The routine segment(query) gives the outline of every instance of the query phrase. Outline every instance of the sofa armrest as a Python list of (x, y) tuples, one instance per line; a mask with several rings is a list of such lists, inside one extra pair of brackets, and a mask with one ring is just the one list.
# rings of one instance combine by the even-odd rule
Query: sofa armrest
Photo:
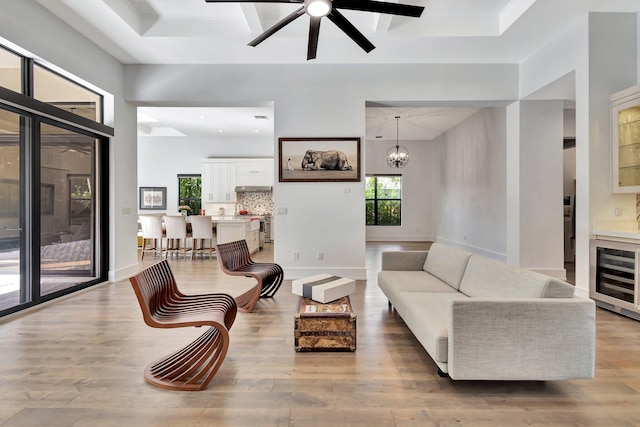
[(391, 270), (398, 271), (416, 271), (423, 270), (423, 267), (428, 251), (388, 251), (382, 252), (381, 259), (381, 269), (389, 271)]
[(475, 298), (452, 301), (449, 325), (447, 373), (454, 379), (495, 380), (536, 380), (589, 379), (594, 377), (595, 351), (595, 303), (590, 299), (574, 297), (568, 298), (496, 299)]

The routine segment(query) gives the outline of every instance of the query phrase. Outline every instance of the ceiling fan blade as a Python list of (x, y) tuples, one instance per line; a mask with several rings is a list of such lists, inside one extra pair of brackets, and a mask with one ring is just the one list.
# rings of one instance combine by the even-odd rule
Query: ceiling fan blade
[(305, 8), (301, 7), (268, 29), (255, 39), (248, 44), (250, 46), (256, 46), (281, 29), (296, 19), (305, 14)]
[(307, 60), (313, 59), (317, 58), (316, 57), (319, 35), (320, 25), (321, 21), (321, 17), (310, 16), (309, 38), (308, 43), (308, 47)]
[(261, 3), (302, 3), (305, 1), (303, 0), (205, 0), (205, 2), (210, 3), (227, 3), (240, 2)]
[(355, 42), (367, 53), (374, 49), (375, 47), (365, 36), (342, 15), (339, 11), (334, 8), (327, 16), (333, 23), (337, 26)]
[(418, 6), (384, 2), (372, 0), (333, 0), (332, 5), (337, 8), (362, 11), (399, 15), (413, 17), (420, 17), (425, 8), (422, 6)]

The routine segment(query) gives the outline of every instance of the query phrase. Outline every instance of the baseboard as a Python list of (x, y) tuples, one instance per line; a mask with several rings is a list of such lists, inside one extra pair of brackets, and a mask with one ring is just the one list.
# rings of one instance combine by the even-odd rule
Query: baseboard
[(116, 270), (109, 270), (108, 275), (108, 280), (113, 283), (128, 279), (130, 277), (136, 274), (140, 271), (138, 263)]
[(353, 268), (345, 267), (287, 267), (283, 266), (284, 272), (284, 278), (287, 280), (291, 279), (291, 280), (315, 275), (322, 274), (329, 274), (348, 278), (356, 280), (367, 280), (367, 274), (365, 266), (361, 268), (351, 267)]
[(506, 254), (504, 254), (488, 250), (464, 243), (449, 240), (441, 237), (437, 237), (435, 241), (439, 243), (442, 243), (452, 247), (455, 247), (462, 250), (480, 255), (493, 259), (501, 261), (506, 262), (507, 259)]

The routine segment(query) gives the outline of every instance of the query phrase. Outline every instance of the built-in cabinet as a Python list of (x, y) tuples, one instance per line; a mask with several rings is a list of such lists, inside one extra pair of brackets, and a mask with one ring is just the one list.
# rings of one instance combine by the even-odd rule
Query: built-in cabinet
[(611, 100), (611, 131), (612, 153), (612, 192), (617, 193), (640, 193), (640, 84), (612, 95)]
[(273, 186), (274, 179), (273, 172), (273, 159), (252, 159), (251, 162), (245, 160), (237, 162), (237, 186)]
[(639, 272), (640, 244), (636, 243), (602, 240), (592, 240), (591, 249), (591, 272), (590, 297), (594, 299), (598, 306), (635, 318), (640, 321), (640, 302), (639, 298), (640, 282)]
[(202, 163), (202, 199), (203, 205), (206, 203), (234, 203), (238, 200), (235, 190), (237, 186), (273, 186), (273, 159), (205, 159)]
[(237, 185), (237, 166), (235, 162), (231, 162), (215, 160), (208, 160), (202, 162), (202, 195), (203, 203), (236, 203), (236, 197), (235, 188)]

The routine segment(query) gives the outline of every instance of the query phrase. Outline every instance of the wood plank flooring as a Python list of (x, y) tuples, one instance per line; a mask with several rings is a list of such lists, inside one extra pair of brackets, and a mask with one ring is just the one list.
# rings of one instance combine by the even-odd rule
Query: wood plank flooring
[[(456, 382), (438, 377), (434, 364), (397, 315), (388, 310), (386, 299), (375, 284), (382, 250), (403, 248), (420, 249), (428, 244), (367, 244), (368, 281), (359, 281), (352, 302), (358, 317), (358, 347), (355, 353), (296, 353), (293, 348), (293, 316), (297, 299), (288, 280), (273, 299), (259, 301), (253, 313), (239, 313), (231, 332), (231, 343), (226, 360), (206, 391), (176, 392), (154, 388), (143, 381), (143, 368), (153, 359), (183, 345), (201, 332), (196, 329), (153, 329), (146, 326), (128, 281), (100, 286), (0, 323), (0, 426), (274, 426), (526, 426), (640, 426), (640, 322), (597, 309), (597, 363), (595, 380), (544, 382)], [(223, 275), (214, 261), (171, 260), (180, 287), (188, 293), (219, 291), (238, 295), (250, 286), (251, 279)], [(256, 260), (272, 258), (272, 251), (268, 248), (255, 256)]]

